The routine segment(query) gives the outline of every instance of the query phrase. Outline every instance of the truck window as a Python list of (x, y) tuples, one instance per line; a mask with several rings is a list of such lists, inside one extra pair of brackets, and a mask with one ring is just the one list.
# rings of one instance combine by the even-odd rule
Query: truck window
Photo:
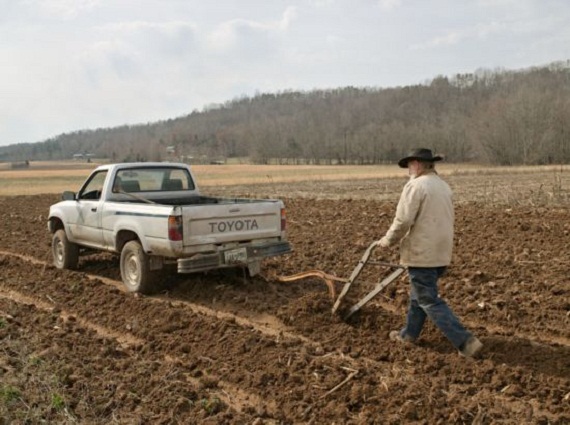
[(105, 170), (93, 174), (90, 178), (85, 184), (80, 191), (78, 195), (78, 199), (93, 200), (98, 200), (100, 199), (107, 173), (107, 171)]
[(113, 192), (156, 192), (177, 191), (196, 190), (191, 176), (186, 169), (171, 167), (146, 167), (144, 168), (136, 168), (119, 170), (116, 175), (113, 187)]
[(193, 190), (194, 188), (192, 184), (192, 188), (189, 188), (189, 181), (192, 181), (188, 178), (186, 170), (175, 169), (171, 171), (168, 175), (165, 175), (161, 184), (161, 190)]

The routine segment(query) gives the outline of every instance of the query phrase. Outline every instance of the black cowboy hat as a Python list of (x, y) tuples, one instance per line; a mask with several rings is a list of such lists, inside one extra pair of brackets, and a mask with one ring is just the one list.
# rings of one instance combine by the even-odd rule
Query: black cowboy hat
[(409, 160), (414, 160), (432, 162), (439, 161), (443, 159), (441, 156), (433, 156), (431, 149), (419, 148), (411, 151), (409, 155), (399, 160), (398, 165), (402, 168), (407, 168)]

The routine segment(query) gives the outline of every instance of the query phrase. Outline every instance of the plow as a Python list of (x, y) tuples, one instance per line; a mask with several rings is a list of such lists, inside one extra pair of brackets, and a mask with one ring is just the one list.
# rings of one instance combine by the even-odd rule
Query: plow
[[(366, 295), (348, 309), (347, 313), (343, 317), (345, 320), (358, 311), (380, 293), (380, 292), (404, 273), (405, 267), (400, 265), (371, 259), (373, 252), (378, 245), (378, 241), (374, 241), (366, 250), (356, 266), (353, 270), (349, 278), (343, 278), (332, 275), (320, 270), (311, 270), (287, 276), (279, 276), (277, 279), (282, 282), (289, 282), (312, 277), (317, 277), (323, 280), (327, 286), (329, 294), (334, 303), (332, 309), (332, 314), (337, 313), (350, 289), (357, 280), (365, 266), (377, 266), (386, 268), (393, 271), (377, 283), (362, 283), (370, 287), (374, 287)], [(337, 297), (337, 294), (335, 282), (342, 283), (343, 287)]]

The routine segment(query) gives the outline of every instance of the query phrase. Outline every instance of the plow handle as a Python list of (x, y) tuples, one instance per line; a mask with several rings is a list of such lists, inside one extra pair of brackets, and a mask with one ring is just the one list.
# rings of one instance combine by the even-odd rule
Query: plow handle
[(333, 315), (339, 307), (342, 300), (345, 296), (349, 289), (352, 283), (358, 276), (367, 262), (373, 250), (379, 245), (379, 241), (374, 241), (366, 250), (364, 254), (358, 264), (353, 271), (350, 277), (344, 286), (335, 303), (333, 307), (332, 311)]

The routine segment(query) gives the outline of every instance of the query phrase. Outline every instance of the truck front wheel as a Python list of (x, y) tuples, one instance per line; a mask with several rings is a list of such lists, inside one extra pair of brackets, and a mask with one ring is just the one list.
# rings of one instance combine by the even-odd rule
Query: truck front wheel
[(147, 294), (151, 293), (154, 286), (154, 281), (155, 274), (150, 269), (150, 263), (149, 258), (144, 251), (141, 245), (138, 241), (134, 240), (126, 243), (121, 251), (120, 266), (122, 280), (124, 284), (129, 292), (138, 292), (143, 294)]
[(79, 257), (79, 246), (69, 241), (67, 237), (64, 229), (59, 229), (54, 234), (52, 238), (52, 253), (54, 266), (59, 269), (70, 269), (72, 270), (77, 268)]

